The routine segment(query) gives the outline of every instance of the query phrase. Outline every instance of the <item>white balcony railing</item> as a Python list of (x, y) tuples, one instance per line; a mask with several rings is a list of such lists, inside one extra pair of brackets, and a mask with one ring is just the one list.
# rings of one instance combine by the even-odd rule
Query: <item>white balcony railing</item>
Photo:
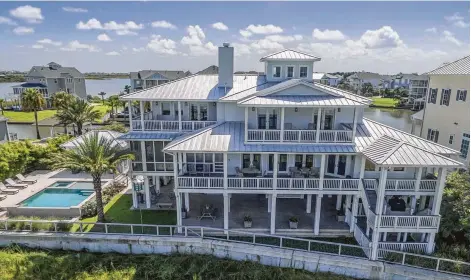
[(396, 242), (379, 242), (378, 248), (381, 249), (411, 252), (418, 253), (422, 253), (426, 252), (427, 247), (427, 243), (409, 242), (410, 243)]
[(247, 142), (287, 142), (291, 143), (295, 142), (302, 143), (316, 143), (317, 139), (317, 133), (319, 133), (319, 143), (348, 143), (352, 142), (352, 131), (344, 130), (319, 130), (319, 132), (315, 130), (283, 130), (283, 139), (281, 134), (281, 130), (252, 129), (248, 129), (247, 134)]
[(440, 216), (436, 215), (424, 216), (387, 216), (383, 215), (381, 218), (379, 227), (383, 228), (406, 229), (438, 229), (440, 220)]
[[(415, 187), (416, 181), (415, 179), (407, 180), (392, 179), (388, 179), (387, 181), (386, 179), (386, 191), (415, 191)], [(436, 180), (421, 180), (419, 184), (419, 189), (416, 191), (425, 192), (431, 192), (435, 191), (435, 189), (437, 182)]]
[[(180, 128), (179, 121), (159, 120), (144, 120), (144, 131), (157, 131), (161, 130), (168, 131), (179, 131)], [(196, 130), (212, 125), (216, 124), (216, 121), (182, 121), (181, 125), (182, 127), (181, 131), (191, 131)], [(132, 120), (132, 130), (142, 130), (142, 124), (141, 120)]]

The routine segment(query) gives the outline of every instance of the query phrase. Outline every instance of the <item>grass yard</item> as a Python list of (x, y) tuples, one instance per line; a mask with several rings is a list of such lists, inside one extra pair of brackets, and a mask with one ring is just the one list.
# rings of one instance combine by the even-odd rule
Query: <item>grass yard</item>
[(383, 98), (375, 96), (373, 97), (372, 98), (373, 102), (372, 105), (374, 106), (389, 107), (394, 108), (399, 101), (397, 99), (389, 98)]
[(144, 255), (98, 254), (82, 252), (33, 250), (25, 249), (16, 246), (8, 248), (0, 249), (0, 264), (1, 270), (0, 279), (33, 279), (37, 280), (62, 279), (80, 280), (109, 279), (133, 280), (144, 279), (200, 280), (215, 279), (229, 280), (234, 279), (256, 279), (323, 280), (348, 280), (354, 278), (328, 273), (313, 273), (298, 269), (284, 268), (265, 266), (256, 262), (221, 259), (205, 255)]
[[(176, 225), (176, 212), (171, 210), (167, 211), (163, 210), (155, 211), (157, 210), (130, 210), (132, 203), (132, 195), (118, 194), (105, 206), (105, 216), (108, 222), (131, 224), (141, 224), (141, 212), (143, 224)], [(130, 227), (120, 228), (109, 226), (109, 232), (128, 232)], [(97, 226), (88, 226), (84, 227), (84, 231), (103, 232), (103, 229)], [(97, 216), (80, 220), (83, 222), (97, 222)], [(78, 231), (78, 226), (74, 226), (71, 231)], [(149, 229), (138, 229), (143, 230), (149, 233)], [(169, 229), (162, 229), (167, 231)]]

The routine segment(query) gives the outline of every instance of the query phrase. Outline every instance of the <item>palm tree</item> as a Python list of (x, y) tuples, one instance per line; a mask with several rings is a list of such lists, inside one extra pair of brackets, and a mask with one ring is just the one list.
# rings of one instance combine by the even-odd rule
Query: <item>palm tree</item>
[(59, 119), (69, 124), (73, 124), (77, 126), (77, 134), (82, 135), (83, 124), (87, 122), (91, 122), (96, 119), (101, 117), (101, 113), (91, 106), (84, 100), (76, 99), (66, 108), (60, 111), (56, 114)]
[(124, 90), (128, 95), (130, 93), (130, 89), (131, 89), (130, 85), (126, 85), (124, 86)]
[(38, 124), (38, 120), (37, 111), (42, 109), (43, 106), (45, 106), (45, 100), (43, 96), (37, 89), (29, 88), (23, 92), (22, 99), (21, 103), (24, 110), (29, 111), (33, 111), (34, 113), (36, 129), (37, 139), (38, 139), (42, 138), (40, 136)]
[(60, 91), (55, 93), (52, 97), (52, 101), (54, 108), (55, 106), (59, 113), (55, 115), (64, 126), (64, 133), (68, 135), (67, 127), (69, 124), (67, 119), (62, 119), (60, 115), (60, 111), (61, 111), (67, 108), (71, 103), (75, 101), (75, 97), (72, 95), (63, 91)]
[(0, 108), (2, 111), (2, 115), (4, 115), (4, 108), (5, 100), (4, 99), (0, 99)]
[(103, 105), (104, 105), (104, 96), (107, 94), (105, 92), (101, 92), (97, 94), (101, 96)]
[(125, 160), (130, 160), (134, 159), (134, 155), (129, 150), (125, 149), (118, 145), (111, 139), (100, 137), (97, 131), (83, 137), (83, 142), (76, 143), (78, 147), (72, 149), (63, 151), (55, 155), (52, 166), (56, 169), (66, 168), (86, 172), (92, 176), (95, 194), (98, 222), (105, 222), (105, 217), (103, 205), (101, 182), (101, 178), (104, 173), (110, 171), (116, 174), (118, 172), (117, 168), (120, 163)]
[[(113, 95), (108, 98), (108, 103), (111, 107), (111, 113), (113, 114), (117, 113), (117, 109), (122, 103), (117, 95)], [(114, 120), (114, 117), (113, 118)]]

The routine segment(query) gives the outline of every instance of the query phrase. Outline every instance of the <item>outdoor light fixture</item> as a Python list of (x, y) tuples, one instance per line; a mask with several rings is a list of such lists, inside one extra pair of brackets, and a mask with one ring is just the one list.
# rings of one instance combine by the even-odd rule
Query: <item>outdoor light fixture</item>
[(341, 108), (338, 108), (337, 111), (340, 112), (341, 112)]
[(298, 112), (298, 108), (296, 106), (295, 108), (295, 112)]
[(213, 106), (216, 106), (216, 102), (213, 102)]
[(252, 111), (255, 111), (255, 107), (252, 107)]

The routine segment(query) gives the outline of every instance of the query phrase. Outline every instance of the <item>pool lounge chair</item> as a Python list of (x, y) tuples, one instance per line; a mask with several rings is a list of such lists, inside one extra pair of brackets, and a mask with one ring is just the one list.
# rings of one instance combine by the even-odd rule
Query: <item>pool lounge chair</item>
[(20, 179), (20, 183), (28, 183), (33, 184), (37, 182), (37, 180), (35, 179), (28, 179), (24, 177), (21, 173), (20, 173), (16, 175), (16, 177), (19, 181)]
[(8, 189), (4, 184), (0, 182), (0, 194), (15, 194), (19, 192), (19, 190), (17, 189)]
[(7, 188), (8, 187), (13, 188), (21, 188), (19, 189), (27, 188), (29, 184), (17, 183), (10, 178), (9, 178), (5, 180), (8, 184)]

